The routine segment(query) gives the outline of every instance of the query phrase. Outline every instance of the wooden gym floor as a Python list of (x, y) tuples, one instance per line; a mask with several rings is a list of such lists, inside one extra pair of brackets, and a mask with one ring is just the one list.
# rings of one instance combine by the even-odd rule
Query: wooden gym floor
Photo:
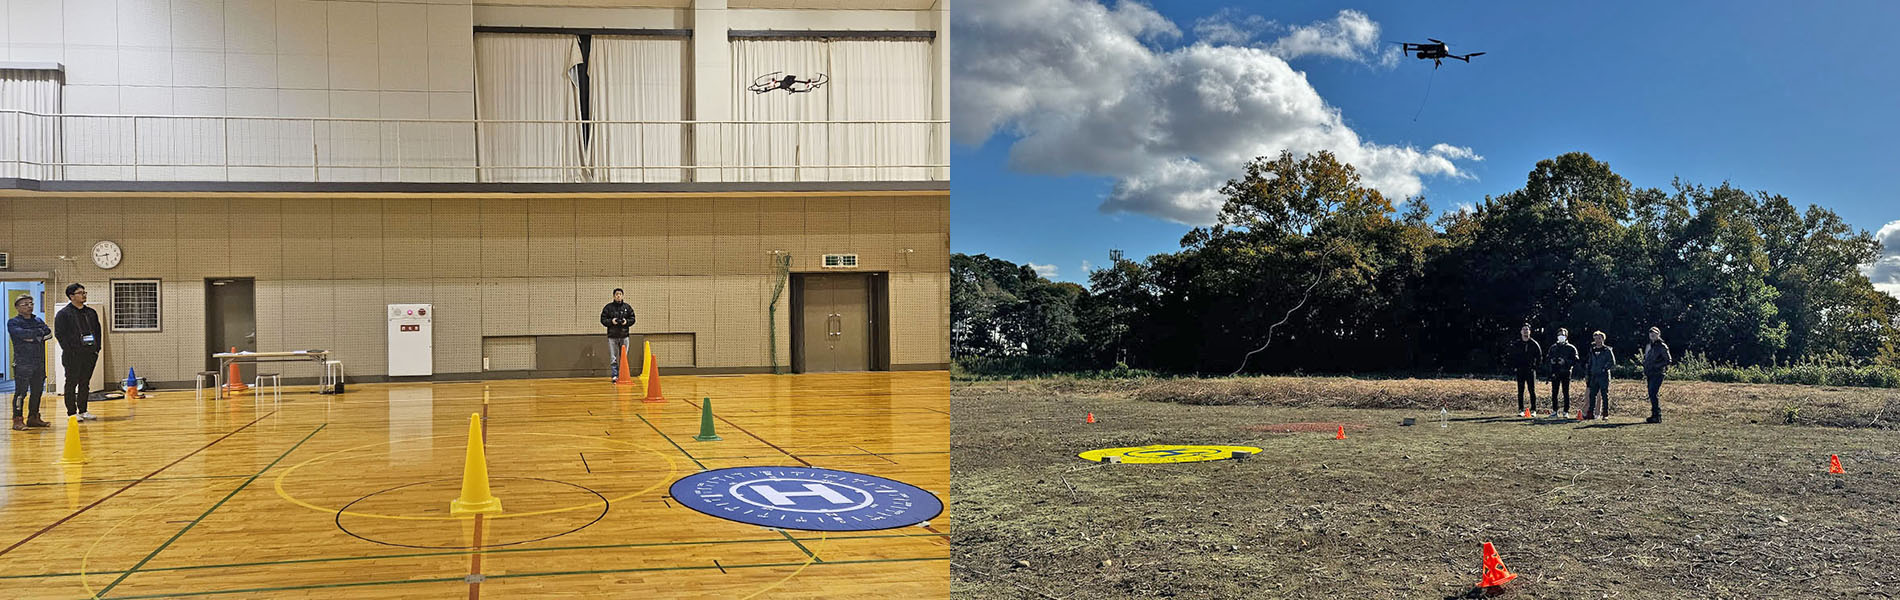
[[(949, 505), (949, 380), (939, 372), (664, 377), (665, 403), (643, 403), (635, 389), (590, 379), (360, 385), (341, 396), (317, 395), (296, 387), (278, 403), (248, 396), (199, 404), (190, 392), (161, 392), (144, 399), (93, 403), (98, 420), (80, 424), (87, 464), (58, 466), (66, 425), (60, 399), (47, 396), (41, 410), (54, 427), (0, 434), (0, 598), (162, 598), (196, 596), (250, 598), (594, 598), (946, 598), (949, 590), (949, 513), (922, 525), (882, 531), (831, 533), (775, 530), (718, 519), (679, 506), (666, 496), (672, 481), (704, 469), (759, 465), (824, 467), (887, 477), (924, 488)], [(490, 482), (506, 513), (477, 520), (449, 516), (447, 504), (458, 496), (470, 414), (483, 412), (485, 389)], [(720, 442), (697, 442), (702, 397), (712, 397)]]

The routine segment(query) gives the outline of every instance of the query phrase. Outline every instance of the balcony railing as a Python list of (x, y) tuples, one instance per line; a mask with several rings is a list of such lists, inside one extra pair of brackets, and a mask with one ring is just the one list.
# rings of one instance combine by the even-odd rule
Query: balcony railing
[(947, 121), (537, 121), (45, 114), (0, 110), (0, 177), (48, 181), (476, 182), (607, 182), (948, 181)]

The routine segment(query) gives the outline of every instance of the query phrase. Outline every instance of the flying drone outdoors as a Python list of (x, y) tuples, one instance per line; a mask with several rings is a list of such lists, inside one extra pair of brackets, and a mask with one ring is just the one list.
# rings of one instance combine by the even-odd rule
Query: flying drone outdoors
[(1485, 54), (1485, 52), (1479, 52), (1457, 55), (1451, 54), (1446, 43), (1442, 41), (1428, 38), (1431, 44), (1398, 42), (1391, 42), (1403, 45), (1402, 52), (1415, 53), (1416, 58), (1423, 60), (1429, 59), (1434, 61), (1434, 69), (1441, 65), (1443, 59), (1457, 59), (1469, 63), (1469, 58)]
[(757, 77), (747, 89), (756, 94), (761, 94), (777, 90), (784, 90), (792, 94), (810, 92), (822, 86), (828, 82), (828, 76), (822, 73), (810, 80), (800, 79), (794, 75), (787, 75), (782, 72), (775, 72)]

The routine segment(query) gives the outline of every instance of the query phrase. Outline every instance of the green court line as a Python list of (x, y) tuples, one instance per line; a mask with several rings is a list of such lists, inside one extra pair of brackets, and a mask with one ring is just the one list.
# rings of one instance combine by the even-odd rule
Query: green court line
[[(406, 584), (461, 582), (467, 581), (463, 576), (442, 578), (376, 581), (226, 590), (202, 591), (116, 597), (116, 600), (139, 600), (227, 594), (256, 594), (260, 593)], [(717, 570), (719, 566), (707, 565), (570, 571), (497, 574), (484, 576), (486, 580), (598, 574), (611, 574), (703, 570)], [(948, 557), (929, 557), (925, 558), (870, 559), (854, 561), (842, 561), (821, 563), (827, 565), (845, 565), (935, 561), (949, 561)], [(802, 562), (787, 563), (767, 563), (743, 565), (723, 565), (724, 569), (798, 567), (807, 564)]]
[[(87, 484), (119, 483), (137, 481), (137, 478), (120, 479), (84, 480), (76, 482), (49, 482), (4, 484), (0, 486), (6, 488), (21, 487), (67, 485), (72, 483)], [(231, 479), (247, 477), (246, 475), (238, 474), (234, 475), (192, 476), (161, 478), (150, 478), (145, 480), (152, 482), (212, 479)]]
[(642, 415), (634, 415), (641, 420), (670, 443), (684, 455), (695, 462), (702, 471), (710, 470), (706, 466), (681, 447), (662, 431), (655, 426)]
[(129, 577), (216, 510), (269, 470), (327, 426), (327, 423), (319, 426), (269, 464), (248, 479), (187, 525), (156, 549), (96, 593), (94, 597), (103, 598), (105, 594)]
[[(461, 550), (381, 555), (329, 557), (236, 563), (163, 567), (139, 570), (148, 573), (156, 572), (275, 566), (297, 564), (454, 556), (462, 556), (479, 553), (484, 554), (532, 553), (577, 550), (599, 550), (683, 546), (764, 543), (779, 543), (785, 540), (781, 537), (733, 540), (719, 540), (680, 542), (660, 542), (567, 546), (539, 548), (499, 548), (479, 550)], [(948, 533), (841, 536), (827, 536), (821, 539), (832, 541), (883, 539), (947, 537)], [(77, 572), (25, 575), (0, 575), (0, 580), (67, 577), (82, 575)], [(108, 575), (126, 572), (111, 569), (110, 571), (90, 571), (85, 575)], [(808, 537), (802, 541), (814, 541), (820, 539)]]
[(815, 562), (820, 563), (826, 562), (822, 558), (818, 557), (803, 545), (800, 541), (783, 530), (778, 530), (781, 536), (790, 541)]

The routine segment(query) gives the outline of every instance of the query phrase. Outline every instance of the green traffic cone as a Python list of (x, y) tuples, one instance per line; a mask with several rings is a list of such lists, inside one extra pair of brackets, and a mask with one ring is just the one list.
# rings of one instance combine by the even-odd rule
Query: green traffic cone
[(694, 439), (700, 441), (719, 441), (723, 439), (716, 435), (714, 431), (712, 408), (710, 399), (709, 397), (702, 400), (702, 408), (701, 431)]

